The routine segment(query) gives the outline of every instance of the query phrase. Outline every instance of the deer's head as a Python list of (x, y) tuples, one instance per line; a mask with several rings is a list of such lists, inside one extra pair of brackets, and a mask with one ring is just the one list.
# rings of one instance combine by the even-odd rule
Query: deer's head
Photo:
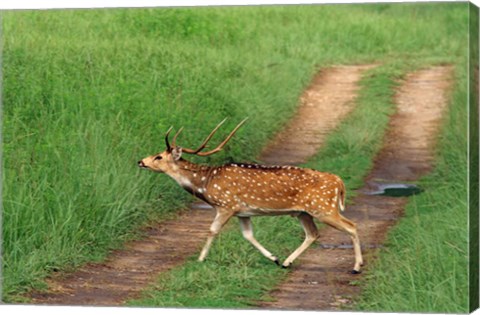
[(215, 149), (205, 152), (201, 152), (215, 133), (225, 121), (226, 119), (217, 125), (209, 135), (197, 149), (193, 149), (183, 148), (176, 145), (176, 139), (183, 129), (182, 126), (175, 135), (171, 144), (169, 142), (169, 135), (173, 127), (168, 130), (165, 137), (166, 150), (160, 153), (150, 156), (138, 161), (138, 167), (145, 168), (157, 172), (168, 173), (178, 171), (178, 164), (181, 159), (182, 161), (182, 154), (185, 153), (201, 156), (207, 156), (221, 151), (223, 147), (232, 137), (239, 128), (245, 123), (246, 119), (239, 123), (226, 139), (219, 144)]

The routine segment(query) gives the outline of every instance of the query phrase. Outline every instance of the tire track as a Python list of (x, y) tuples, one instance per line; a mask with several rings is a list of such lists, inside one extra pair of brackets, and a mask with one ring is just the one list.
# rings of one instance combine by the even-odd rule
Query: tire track
[[(144, 288), (155, 281), (159, 273), (167, 271), (185, 262), (187, 258), (197, 253), (205, 241), (211, 223), (215, 215), (214, 211), (205, 208), (196, 204), (181, 214), (177, 219), (169, 220), (145, 230), (147, 236), (142, 240), (130, 242), (123, 249), (112, 252), (104, 262), (87, 264), (77, 271), (69, 274), (53, 275), (47, 280), (49, 290), (45, 292), (34, 291), (28, 294), (34, 304), (73, 305), (121, 305), (127, 300), (137, 297)], [(325, 137), (353, 107), (353, 102), (359, 88), (358, 83), (363, 73), (375, 65), (362, 65), (358, 66), (341, 66), (324, 69), (315, 77), (310, 86), (302, 95), (298, 112), (287, 127), (265, 150), (259, 159), (271, 164), (288, 164), (301, 163), (313, 155), (322, 144)]]
[[(392, 116), (384, 141), (383, 147), (377, 156), (372, 170), (366, 179), (365, 186), (359, 191), (364, 193), (355, 198), (346, 210), (346, 216), (356, 221), (367, 265), (375, 256), (376, 248), (380, 248), (387, 231), (401, 215), (408, 201), (406, 197), (392, 197), (368, 195), (368, 192), (375, 191), (378, 185), (386, 182), (415, 181), (432, 169), (435, 142), (442, 117), (448, 102), (448, 93), (451, 85), (452, 67), (442, 66), (418, 71), (408, 75), (396, 95), (397, 113)], [(308, 310), (337, 310), (351, 303), (353, 297), (359, 293), (360, 288), (350, 283), (359, 277), (347, 273), (354, 259), (352, 249), (342, 244), (351, 244), (349, 237), (331, 228), (324, 228), (317, 242), (321, 246), (312, 247), (301, 257), (286, 281), (271, 293), (270, 297), (272, 301), (259, 304), (262, 308)]]

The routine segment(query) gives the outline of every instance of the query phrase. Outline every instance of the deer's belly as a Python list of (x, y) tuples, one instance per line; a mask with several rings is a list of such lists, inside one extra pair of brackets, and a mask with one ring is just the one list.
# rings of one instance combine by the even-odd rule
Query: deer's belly
[(262, 216), (271, 216), (286, 215), (290, 215), (294, 216), (298, 215), (301, 211), (297, 211), (289, 209), (264, 209), (258, 208), (260, 209), (251, 209), (243, 211), (240, 211), (235, 214), (235, 216), (240, 217)]

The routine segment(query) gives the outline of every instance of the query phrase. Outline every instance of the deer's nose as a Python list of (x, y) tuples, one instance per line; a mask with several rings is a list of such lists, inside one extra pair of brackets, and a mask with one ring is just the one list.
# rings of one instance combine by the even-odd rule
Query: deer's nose
[(146, 167), (143, 161), (144, 160), (140, 160), (139, 162), (138, 160), (138, 166), (142, 168), (145, 168)]

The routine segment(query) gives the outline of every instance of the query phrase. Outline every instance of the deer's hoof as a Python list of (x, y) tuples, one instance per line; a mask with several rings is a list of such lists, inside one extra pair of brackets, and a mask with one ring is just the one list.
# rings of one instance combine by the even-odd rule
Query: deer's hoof
[(361, 272), (362, 271), (352, 270), (349, 272), (352, 274), (360, 274)]
[(274, 261), (276, 265), (280, 266), (280, 262), (278, 258), (277, 257)]
[(282, 264), (281, 267), (283, 269), (287, 269), (292, 265), (290, 264), (286, 265)]

